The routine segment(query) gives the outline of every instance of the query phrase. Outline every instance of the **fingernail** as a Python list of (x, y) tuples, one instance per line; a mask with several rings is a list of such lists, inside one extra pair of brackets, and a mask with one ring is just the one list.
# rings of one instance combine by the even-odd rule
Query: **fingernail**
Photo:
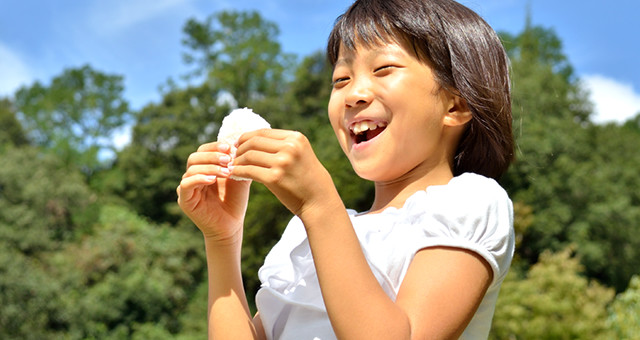
[(205, 180), (209, 182), (214, 182), (216, 180), (216, 176), (207, 176), (206, 175)]
[(218, 150), (224, 152), (228, 151), (230, 149), (230, 145), (225, 143), (222, 143), (218, 145)]
[(221, 168), (220, 170), (223, 174), (228, 175), (230, 174), (231, 169), (227, 168)]
[(227, 167), (228, 171), (231, 172), (232, 172), (235, 167), (234, 165), (229, 164)]
[(225, 164), (230, 162), (231, 161), (231, 157), (228, 155), (221, 155), (219, 158), (219, 162)]

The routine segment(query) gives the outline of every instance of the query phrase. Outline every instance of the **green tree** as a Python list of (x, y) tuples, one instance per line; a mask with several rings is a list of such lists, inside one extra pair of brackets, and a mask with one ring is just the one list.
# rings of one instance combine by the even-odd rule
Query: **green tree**
[(636, 171), (640, 166), (640, 155), (634, 146), (640, 145), (640, 132), (611, 124), (603, 126), (592, 126), (588, 128), (590, 155), (573, 169), (573, 175), (566, 179), (567, 185), (571, 190), (571, 196), (567, 198), (573, 201), (574, 207), (575, 221), (567, 226), (566, 231), (568, 240), (577, 245), (576, 251), (585, 266), (587, 274), (615, 288), (619, 292), (625, 290), (631, 277), (640, 273), (640, 182)]
[(23, 146), (28, 144), (29, 142), (19, 121), (17, 120), (14, 106), (8, 98), (0, 98), (0, 125), (2, 128), (0, 131), (0, 150), (1, 150), (8, 146)]
[(90, 233), (97, 216), (95, 203), (96, 198), (85, 184), (83, 175), (77, 170), (67, 170), (59, 160), (49, 154), (44, 154), (31, 147), (7, 148), (0, 153), (3, 164), (0, 168), (0, 250), (0, 319), (0, 339), (38, 339), (59, 337), (63, 331), (61, 318), (67, 311), (60, 294), (66, 287), (51, 276), (49, 258), (67, 245)]
[(209, 16), (202, 22), (192, 19), (188, 20), (183, 29), (185, 36), (183, 43), (189, 50), (183, 55), (187, 64), (196, 64), (195, 75), (204, 75), (206, 81), (230, 93), (240, 106), (252, 106), (254, 100), (277, 95), (282, 93), (282, 86), (286, 79), (286, 74), (293, 61), (293, 56), (283, 53), (277, 38), (279, 30), (276, 24), (263, 19), (258, 12), (245, 12), (223, 11)]
[(0, 169), (0, 238), (14, 249), (28, 255), (38, 256), (44, 252), (60, 249), (63, 244), (72, 240), (86, 232), (92, 227), (91, 221), (95, 218), (95, 203), (98, 199), (88, 188), (79, 172), (65, 169), (61, 161), (51, 155), (43, 154), (34, 148), (10, 148), (1, 155), (3, 165)]
[(607, 324), (607, 304), (612, 300), (614, 293), (612, 289), (604, 287), (595, 281), (584, 278), (581, 274), (583, 269), (578, 259), (571, 256), (572, 248), (567, 248), (557, 253), (545, 252), (540, 256), (540, 261), (532, 267), (523, 278), (515, 269), (509, 273), (502, 286), (495, 312), (491, 335), (495, 339), (610, 339), (612, 335)]
[(205, 84), (201, 86), (173, 90), (164, 95), (161, 103), (148, 105), (139, 112), (132, 133), (132, 142), (119, 153), (113, 168), (98, 173), (92, 181), (92, 185), (102, 192), (120, 197), (136, 211), (140, 214), (158, 222), (176, 223), (183, 218), (176, 203), (176, 188), (185, 169), (186, 161), (190, 153), (194, 152), (200, 144), (215, 140), (220, 122), (230, 109), (227, 105), (219, 105), (216, 99), (220, 91)]
[(21, 121), (30, 139), (37, 145), (52, 151), (67, 164), (77, 166), (89, 173), (99, 165), (99, 151), (115, 150), (110, 134), (125, 124), (130, 115), (127, 102), (121, 97), (124, 89), (122, 76), (105, 74), (86, 65), (80, 68), (67, 69), (61, 75), (54, 77), (49, 86), (36, 82), (32, 86), (19, 88), (15, 96), (15, 104)]
[(62, 323), (75, 338), (128, 338), (145, 334), (177, 334), (182, 330), (181, 317), (203, 278), (205, 264), (200, 236), (191, 230), (182, 230), (160, 225), (151, 224), (127, 209), (119, 206), (105, 205), (101, 210), (95, 233), (79, 242), (71, 244), (51, 259), (50, 263), (53, 267), (52, 275), (67, 288), (61, 295), (66, 307)]
[[(206, 75), (202, 84), (181, 89), (174, 84), (164, 95), (161, 103), (148, 105), (139, 114), (134, 126), (131, 144), (119, 153), (114, 168), (101, 173), (93, 183), (101, 191), (112, 193), (124, 198), (137, 212), (154, 220), (175, 223), (184, 219), (176, 204), (175, 188), (183, 172), (188, 155), (196, 150), (200, 144), (215, 140), (221, 120), (233, 107), (235, 101), (243, 106), (249, 106), (270, 120), (273, 112), (283, 112), (277, 100), (285, 90), (285, 69), (290, 65), (291, 57), (282, 53), (279, 43), (275, 39), (278, 33), (277, 25), (266, 21), (256, 12), (221, 12), (209, 16), (203, 23), (191, 18), (184, 27), (184, 44), (188, 50), (184, 57), (187, 62), (196, 65), (196, 72)], [(234, 99), (225, 101), (230, 96)]]
[(561, 49), (562, 45), (553, 31), (528, 25), (519, 35), (502, 34), (512, 63), (514, 129), (517, 140), (516, 162), (502, 179), (513, 200), (530, 208), (532, 214), (531, 223), (524, 233), (518, 252), (519, 256), (533, 265), (540, 254), (547, 249), (558, 251), (570, 244), (574, 244), (589, 277), (596, 278), (620, 291), (624, 290), (630, 277), (637, 272), (640, 246), (638, 212), (640, 185), (633, 171), (640, 165), (637, 152), (632, 148), (640, 143), (638, 131), (628, 127), (594, 125), (589, 120), (592, 106)]
[(636, 275), (630, 281), (629, 286), (625, 292), (618, 294), (609, 308), (610, 315), (608, 321), (609, 326), (615, 335), (615, 339), (621, 339), (628, 340), (640, 338), (640, 276)]

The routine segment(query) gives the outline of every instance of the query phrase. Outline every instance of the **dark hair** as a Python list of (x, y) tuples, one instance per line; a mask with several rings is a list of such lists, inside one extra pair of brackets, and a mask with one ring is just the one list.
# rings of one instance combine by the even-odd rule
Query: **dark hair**
[(360, 44), (367, 47), (393, 42), (407, 42), (417, 57), (432, 67), (436, 80), (441, 87), (463, 98), (467, 103), (473, 115), (461, 138), (454, 157), (454, 176), (466, 172), (473, 172), (497, 179), (507, 170), (513, 158), (514, 143), (512, 128), (509, 70), (508, 57), (497, 34), (483, 19), (470, 9), (452, 0), (356, 0), (344, 14), (338, 17), (328, 40), (327, 53), (330, 62), (334, 67), (341, 47), (353, 50)]

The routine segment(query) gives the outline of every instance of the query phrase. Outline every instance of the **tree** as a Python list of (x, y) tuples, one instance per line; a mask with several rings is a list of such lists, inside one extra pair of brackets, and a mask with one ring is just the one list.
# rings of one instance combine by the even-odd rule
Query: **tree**
[(151, 224), (123, 207), (106, 205), (101, 207), (93, 232), (80, 239), (62, 244), (60, 248), (37, 259), (16, 250), (0, 237), (0, 244), (4, 250), (0, 257), (0, 301), (3, 307), (0, 311), (0, 336), (4, 339), (36, 339), (51, 338), (80, 339), (97, 338), (101, 339), (144, 338), (172, 338), (184, 331), (197, 331), (198, 320), (206, 322), (206, 310), (197, 314), (188, 314), (188, 307), (195, 303), (206, 305), (206, 296), (197, 293), (205, 273), (205, 263), (201, 237), (192, 231)]
[[(207, 75), (202, 84), (182, 89), (174, 86), (164, 94), (161, 103), (148, 105), (139, 114), (135, 123), (131, 144), (119, 153), (113, 169), (101, 173), (93, 183), (102, 190), (123, 197), (139, 213), (160, 222), (177, 223), (185, 218), (176, 206), (175, 188), (182, 174), (189, 154), (195, 151), (200, 144), (215, 140), (221, 120), (233, 107), (234, 101), (253, 108), (270, 119), (269, 112), (280, 111), (276, 100), (285, 90), (285, 69), (289, 64), (290, 57), (282, 53), (276, 38), (278, 31), (276, 24), (263, 20), (257, 12), (221, 12), (209, 16), (203, 23), (191, 18), (184, 27), (184, 44), (188, 50), (184, 57), (187, 62), (196, 65), (195, 73)], [(231, 95), (233, 100), (224, 100)]]
[(200, 236), (191, 230), (178, 230), (165, 225), (150, 224), (124, 207), (105, 205), (101, 210), (95, 233), (79, 242), (71, 244), (50, 261), (55, 269), (50, 275), (68, 288), (60, 293), (66, 307), (62, 325), (77, 338), (129, 338), (149, 333), (166, 335), (177, 334), (182, 330), (181, 317), (203, 278), (205, 262)]
[(216, 98), (220, 91), (205, 84), (201, 86), (174, 90), (165, 94), (161, 103), (148, 105), (139, 112), (133, 130), (131, 143), (119, 152), (113, 168), (99, 173), (92, 181), (94, 186), (100, 191), (120, 197), (140, 214), (158, 222), (166, 222), (175, 223), (183, 217), (176, 204), (176, 194), (175, 190), (184, 171), (187, 158), (200, 144), (215, 140), (220, 120), (230, 111), (227, 105), (219, 105)]
[(613, 302), (609, 307), (609, 315), (608, 324), (615, 335), (614, 338), (628, 340), (640, 338), (640, 276), (636, 275), (630, 280), (630, 284), (626, 291), (617, 295)]
[(612, 336), (606, 323), (607, 317), (606, 305), (612, 300), (614, 293), (612, 289), (604, 287), (595, 281), (586, 279), (580, 275), (582, 268), (577, 258), (572, 256), (572, 248), (567, 248), (558, 253), (544, 252), (540, 257), (540, 261), (531, 267), (525, 277), (520, 277), (517, 271), (511, 271), (503, 283), (495, 312), (491, 335), (495, 339), (608, 339)]
[(29, 87), (23, 87), (17, 91), (15, 102), (20, 120), (24, 126), (29, 137), (37, 145), (52, 151), (67, 164), (77, 166), (88, 174), (100, 164), (99, 151), (115, 150), (110, 134), (125, 124), (130, 116), (128, 103), (121, 97), (124, 89), (122, 76), (105, 74), (86, 65), (80, 68), (66, 69), (61, 75), (54, 77), (49, 87), (36, 82)]
[(580, 256), (588, 275), (616, 288), (618, 292), (625, 290), (631, 277), (639, 273), (640, 263), (640, 181), (635, 170), (640, 166), (640, 155), (635, 150), (634, 145), (640, 145), (640, 133), (611, 124), (603, 126), (593, 126), (587, 129), (591, 140), (589, 146), (592, 150), (588, 161), (584, 161), (574, 169), (574, 176), (568, 179), (568, 183), (573, 189), (574, 204), (581, 205), (580, 218), (568, 226), (567, 231), (569, 240), (577, 245), (576, 251)]
[(29, 142), (20, 123), (17, 119), (15, 113), (15, 108), (9, 99), (5, 98), (0, 98), (0, 126), (2, 126), (2, 130), (0, 130), (0, 150), (8, 146), (15, 146), (20, 147), (28, 144)]
[(573, 243), (588, 275), (622, 292), (640, 264), (638, 212), (640, 184), (633, 173), (640, 163), (633, 146), (640, 144), (640, 136), (634, 128), (615, 126), (598, 126), (590, 122), (591, 105), (561, 50), (560, 41), (551, 30), (527, 26), (518, 36), (502, 34), (512, 62), (514, 128), (517, 141), (516, 162), (502, 179), (513, 200), (530, 208), (532, 212), (531, 224), (524, 233), (518, 254), (530, 264), (536, 263), (540, 254), (547, 249), (558, 251)]
[(0, 169), (0, 238), (8, 246), (22, 253), (39, 258), (44, 252), (57, 250), (63, 245), (88, 231), (92, 226), (92, 222), (95, 218), (95, 205), (97, 198), (86, 185), (80, 172), (66, 169), (58, 159), (48, 154), (43, 154), (36, 149), (25, 147), (23, 148), (10, 148), (1, 155), (3, 165)]
[(293, 56), (283, 53), (279, 44), (276, 40), (279, 30), (276, 24), (265, 20), (256, 12), (232, 12), (224, 11), (209, 16), (202, 22), (192, 19), (188, 20), (183, 30), (185, 37), (182, 42), (189, 50), (184, 55), (185, 62), (196, 65), (193, 75), (204, 75), (207, 82), (230, 93), (240, 106), (251, 106), (254, 100), (271, 96), (276, 96), (282, 92), (282, 85), (286, 78), (286, 71), (292, 65)]
[(60, 318), (67, 310), (60, 296), (66, 287), (51, 277), (49, 260), (56, 252), (90, 232), (96, 217), (96, 198), (87, 187), (80, 171), (66, 169), (59, 160), (49, 154), (44, 154), (31, 147), (11, 148), (0, 153), (3, 164), (0, 169), (0, 263), (0, 339), (40, 339), (60, 336)]

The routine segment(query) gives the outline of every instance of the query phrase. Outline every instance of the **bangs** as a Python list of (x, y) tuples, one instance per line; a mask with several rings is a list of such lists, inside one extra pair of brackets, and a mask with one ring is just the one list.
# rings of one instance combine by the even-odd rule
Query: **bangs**
[(351, 51), (355, 50), (356, 46), (360, 45), (366, 48), (392, 43), (399, 43), (407, 38), (389, 16), (390, 11), (385, 4), (387, 1), (371, 1), (366, 5), (361, 5), (363, 2), (357, 2), (346, 12), (337, 18), (333, 29), (329, 37), (327, 48), (327, 56), (332, 66), (335, 66), (341, 46)]

